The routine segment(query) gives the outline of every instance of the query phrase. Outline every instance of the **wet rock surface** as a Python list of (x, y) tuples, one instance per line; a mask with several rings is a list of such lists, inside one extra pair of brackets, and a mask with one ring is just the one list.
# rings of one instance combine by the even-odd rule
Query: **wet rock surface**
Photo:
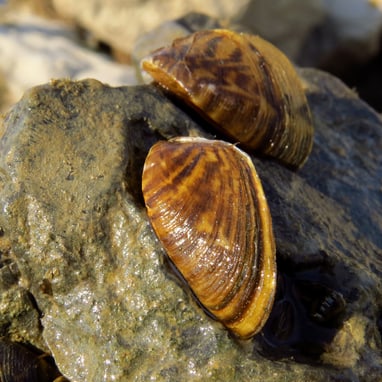
[[(206, 315), (174, 274), (148, 222), (142, 200), (140, 176), (145, 157), (153, 142), (179, 135), (209, 135), (197, 123), (153, 86), (111, 88), (93, 80), (76, 82), (60, 81), (31, 89), (4, 119), (0, 148), (1, 252), (3, 268), (12, 266), (20, 287), (32, 297), (42, 324), (41, 331), (28, 341), (37, 343), (41, 332), (61, 372), (71, 380), (189, 380), (234, 381), (272, 380), (347, 381), (378, 381), (381, 377), (381, 322), (382, 221), (380, 215), (382, 200), (381, 180), (382, 176), (382, 125), (379, 116), (336, 79), (318, 71), (302, 70), (315, 123), (315, 143), (311, 157), (298, 173), (265, 158), (253, 158), (266, 192), (273, 219), (276, 238), (279, 273), (277, 299), (268, 324), (254, 340), (244, 343), (237, 341), (221, 326)], [(7, 288), (1, 287), (2, 297)]]

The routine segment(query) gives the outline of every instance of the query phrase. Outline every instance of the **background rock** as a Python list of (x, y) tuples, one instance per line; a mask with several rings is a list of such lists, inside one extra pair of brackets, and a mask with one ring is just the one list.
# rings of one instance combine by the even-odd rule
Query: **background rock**
[(363, 0), (291, 0), (283, 1), (279, 0), (271, 2), (264, 0), (257, 0), (251, 2), (238, 21), (247, 26), (275, 44), (282, 50), (294, 61), (303, 66), (325, 67), (337, 71), (342, 66), (364, 62), (377, 54), (380, 48), (379, 42), (381, 38), (382, 28), (382, 12), (381, 3)]
[(278, 0), (270, 2), (265, 0), (252, 0), (240, 15), (234, 15), (236, 21), (271, 41), (288, 55), (297, 65), (320, 68), (330, 72), (343, 79), (349, 87), (356, 88), (361, 97), (378, 110), (382, 110), (382, 94), (379, 87), (374, 85), (381, 82), (382, 47), (381, 43), (382, 27), (382, 4), (380, 0)]
[(57, 13), (77, 23), (92, 32), (96, 38), (107, 43), (117, 50), (124, 51), (126, 54), (130, 52), (134, 43), (139, 36), (152, 30), (165, 21), (171, 20), (182, 16), (189, 12), (202, 12), (214, 17), (225, 19), (230, 17), (235, 14), (244, 6), (248, 3), (248, 0), (238, 0), (234, 2), (225, 0), (217, 2), (213, 0), (190, 0), (186, 2), (180, 2), (175, 0), (167, 1), (141, 1), (137, 0), (128, 2), (121, 0), (110, 1), (102, 3), (92, 0), (81, 1), (53, 0), (54, 7)]
[(0, 66), (0, 95), (0, 110), (5, 110), (11, 105), (20, 99), (25, 90), (31, 87), (48, 81), (52, 78), (63, 78), (80, 79), (90, 77), (97, 78), (112, 85), (129, 84), (136, 84), (135, 70), (131, 67), (116, 63), (109, 57), (81, 46), (74, 30), (63, 23), (48, 21), (26, 13), (8, 13), (5, 20), (0, 26), (0, 53), (1, 57)]
[(292, 60), (296, 60), (303, 54), (302, 49), (305, 41), (315, 28), (322, 24), (325, 18), (325, 11), (322, 0), (310, 0), (306, 1), (296, 0), (292, 0), (282, 1), (278, 0), (270, 2), (265, 0), (256, 0), (250, 2), (248, 6), (238, 17), (237, 22), (246, 26), (254, 32), (259, 34), (266, 39), (272, 42), (288, 55)]
[(236, 21), (274, 43), (292, 59), (302, 65), (320, 67), (334, 67), (350, 59), (353, 63), (364, 62), (377, 54), (382, 28), (382, 7), (378, 1), (356, 0), (290, 0), (284, 1), (278, 0), (271, 2), (264, 0), (243, 0), (234, 3), (222, 2), (218, 5), (211, 1), (194, 0), (186, 3), (149, 1), (143, 2), (125, 2), (117, 0), (96, 6), (97, 2), (89, 0), (83, 2), (54, 0), (53, 4), (57, 14), (76, 23), (91, 32), (96, 38), (125, 53), (129, 53), (138, 37), (154, 29), (162, 23), (182, 16), (189, 12), (201, 12), (217, 18)]
[(6, 117), (0, 144), (0, 173), (2, 249), (10, 260), (16, 262), (25, 288), (32, 294), (42, 315), (43, 335), (61, 371), (72, 380), (211, 380), (271, 381), (276, 377), (285, 381), (305, 380), (314, 381), (342, 380), (379, 381), (381, 376), (381, 231), (381, 154), (382, 134), (380, 118), (336, 79), (316, 71), (302, 70), (316, 126), (315, 145), (311, 156), (304, 168), (297, 174), (270, 160), (253, 158), (267, 194), (274, 222), (280, 278), (274, 313), (264, 330), (253, 342), (241, 343), (205, 314), (174, 275), (148, 223), (140, 190), (141, 171), (147, 151), (156, 140), (177, 135), (206, 135), (192, 119), (164, 97), (160, 90), (151, 86), (111, 88), (93, 80), (77, 82), (61, 81), (31, 89)]
[[(3, 58), (0, 65), (0, 110), (5, 110), (19, 98), (23, 92), (31, 86), (46, 82), (51, 78), (75, 78), (93, 77), (113, 85), (133, 84), (137, 82), (131, 65), (137, 45), (142, 47), (142, 40), (153, 39), (153, 34), (146, 36), (164, 22), (184, 16), (186, 11), (201, 12), (219, 19), (223, 26), (241, 24), (241, 28), (261, 35), (275, 43), (298, 65), (319, 67), (331, 72), (345, 80), (348, 86), (357, 88), (361, 97), (378, 110), (382, 110), (380, 87), (373, 85), (381, 80), (380, 69), (382, 58), (381, 48), (382, 8), (380, 0), (337, 0), (333, 1), (319, 0), (256, 1), (242, 0), (233, 4), (195, 1), (191, 3), (147, 2), (123, 2), (115, 0), (99, 4), (93, 1), (71, 2), (56, 0), (11, 0), (0, 2), (0, 47)], [(156, 47), (185, 32), (179, 26), (168, 29), (159, 36), (155, 34)], [(121, 73), (122, 68), (106, 59), (105, 52), (120, 62), (126, 63), (125, 74)], [(38, 18), (31, 18), (30, 13), (42, 15), (53, 20), (53, 24)], [(29, 18), (24, 17), (29, 11)]]

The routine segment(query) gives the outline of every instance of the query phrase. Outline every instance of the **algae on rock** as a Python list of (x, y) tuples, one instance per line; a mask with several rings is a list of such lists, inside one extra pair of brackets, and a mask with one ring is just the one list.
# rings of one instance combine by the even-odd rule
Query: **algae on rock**
[[(275, 375), (286, 381), (302, 380), (321, 381), (344, 377), (352, 380), (378, 377), (382, 373), (380, 352), (381, 346), (377, 323), (381, 308), (381, 244), (382, 223), (380, 215), (382, 200), (379, 181), (382, 177), (381, 155), (382, 129), (378, 116), (338, 81), (321, 72), (302, 70), (315, 121), (316, 133), (312, 155), (303, 169), (295, 173), (270, 160), (253, 158), (264, 185), (273, 218), (281, 272), (294, 281), (320, 284), (325, 291), (323, 305), (341, 294), (346, 305), (323, 350), (326, 364), (316, 367), (288, 360), (275, 362), (266, 353), (266, 346), (279, 346), (281, 341), (271, 324), (259, 338), (265, 338), (266, 344), (257, 339), (245, 345), (233, 339), (225, 329), (206, 315), (172, 271), (147, 219), (141, 195), (141, 173), (145, 157), (150, 147), (158, 140), (180, 135), (197, 135), (212, 136), (154, 86), (110, 88), (94, 80), (74, 82), (64, 80), (31, 89), (4, 119), (4, 134), (0, 141), (0, 177), (2, 242), (9, 242), (8, 255), (17, 265), (25, 289), (32, 294), (41, 313), (42, 334), (62, 373), (72, 380), (213, 380), (274, 380)], [(321, 304), (313, 313), (321, 312), (325, 322), (318, 322), (301, 308), (298, 316), (289, 315), (289, 328), (326, 332), (328, 311), (320, 312)], [(333, 345), (342, 339), (354, 345), (353, 362), (341, 365), (341, 348)], [(363, 343), (343, 334), (353, 322), (365, 333)], [(297, 353), (288, 353), (288, 346), (301, 347), (301, 338), (292, 337), (292, 342), (285, 341), (285, 353), (295, 358)], [(315, 325), (304, 325), (312, 319)], [(327, 262), (331, 267), (320, 266)]]

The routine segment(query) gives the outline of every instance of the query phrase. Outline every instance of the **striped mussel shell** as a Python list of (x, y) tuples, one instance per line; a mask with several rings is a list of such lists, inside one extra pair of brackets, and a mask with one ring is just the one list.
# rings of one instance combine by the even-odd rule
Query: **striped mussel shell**
[(276, 285), (276, 271), (275, 246), (270, 213), (260, 180), (249, 156), (230, 143), (202, 138), (181, 137), (166, 141), (160, 141), (152, 147), (145, 161), (142, 180), (142, 189), (148, 215), (153, 228), (172, 262), (181, 274), (199, 301), (208, 312), (240, 338), (249, 338), (261, 329), (268, 317), (273, 303)]
[(221, 29), (200, 31), (185, 37), (174, 40), (171, 46), (160, 48), (141, 61), (141, 68), (152, 76), (153, 80), (200, 113), (234, 143), (240, 143), (243, 148), (276, 158), (281, 162), (293, 168), (298, 168), (302, 166), (311, 152), (313, 141), (313, 125), (307, 99), (300, 79), (293, 65), (283, 53), (270, 43), (257, 36)]

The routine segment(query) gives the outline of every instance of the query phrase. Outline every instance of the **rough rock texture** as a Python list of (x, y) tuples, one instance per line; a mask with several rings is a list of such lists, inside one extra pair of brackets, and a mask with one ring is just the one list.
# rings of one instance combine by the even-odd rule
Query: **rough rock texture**
[(280, 276), (274, 312), (263, 332), (252, 341), (241, 343), (206, 315), (175, 276), (147, 220), (140, 189), (140, 176), (145, 155), (155, 141), (177, 135), (203, 134), (197, 124), (153, 86), (111, 88), (93, 80), (77, 82), (59, 81), (31, 89), (5, 118), (0, 143), (0, 193), (1, 261), (19, 269), (21, 285), (33, 296), (41, 316), (42, 334), (62, 373), (73, 381), (131, 380), (248, 381), (379, 381), (382, 375), (381, 343), (382, 203), (382, 125), (379, 116), (337, 80), (319, 71), (303, 70), (316, 128), (315, 143), (311, 157), (301, 171), (295, 173), (270, 160), (253, 158), (262, 179), (274, 221)]
[(25, 288), (18, 283), (20, 276), (19, 272), (15, 263), (10, 260), (7, 256), (7, 249), (1, 240), (0, 277), (0, 330), (1, 336), (6, 336), (11, 340), (17, 342), (22, 342), (31, 343), (43, 350), (49, 351), (42, 337), (39, 312), (36, 308), (33, 298)]

